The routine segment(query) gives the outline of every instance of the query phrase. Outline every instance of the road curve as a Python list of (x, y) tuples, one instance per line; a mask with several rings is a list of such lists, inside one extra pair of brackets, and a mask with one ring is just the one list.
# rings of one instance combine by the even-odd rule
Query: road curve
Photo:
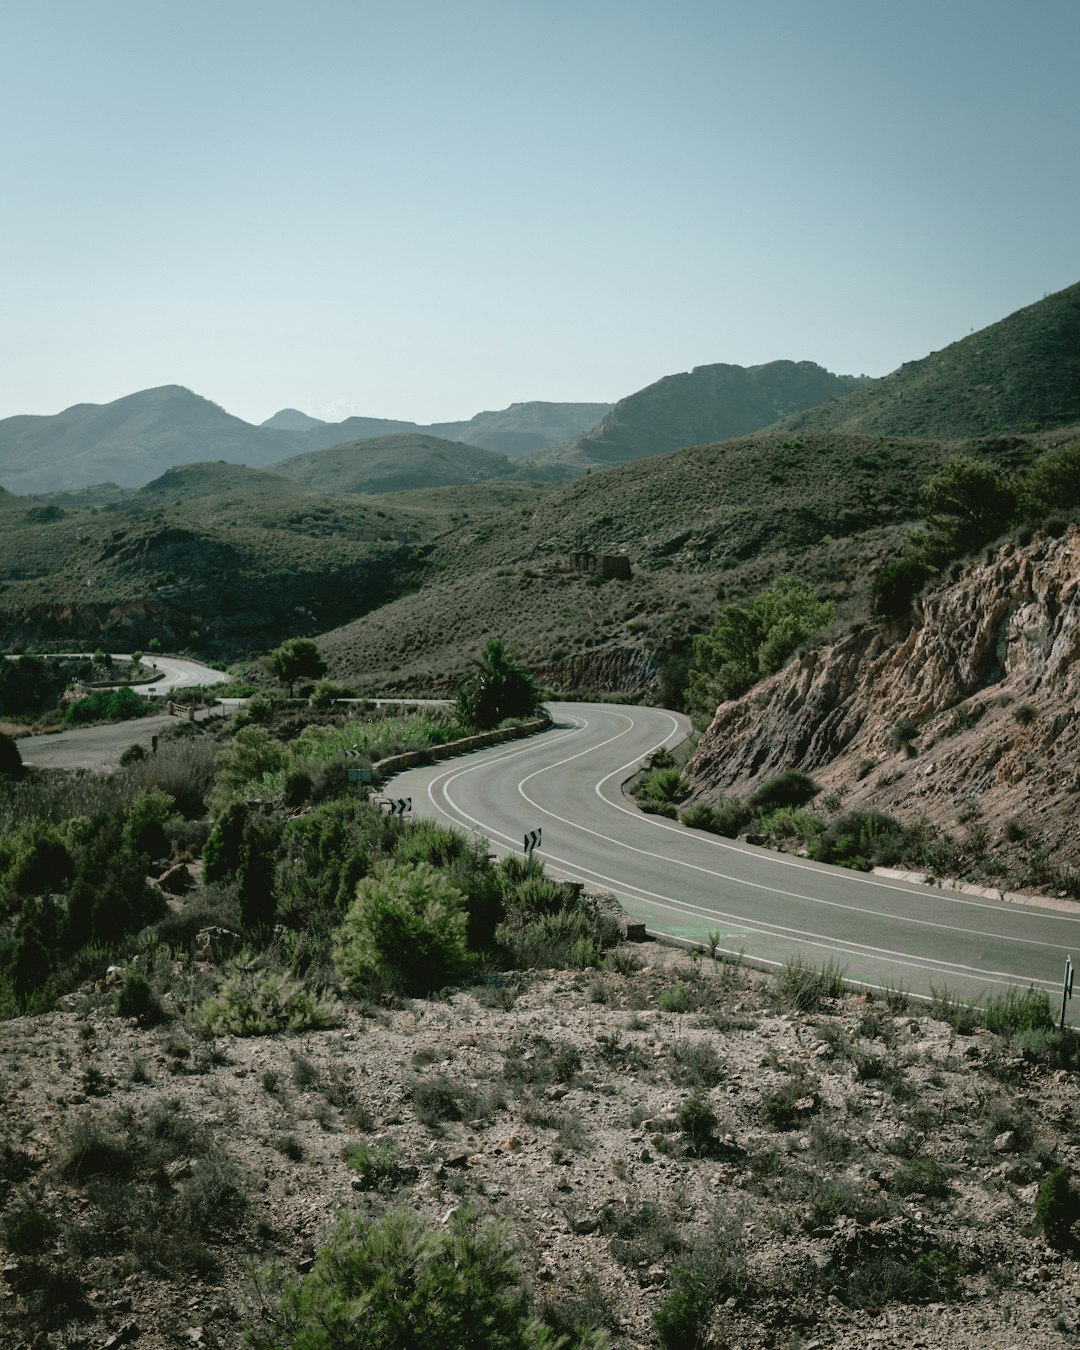
[(1080, 953), (1080, 915), (968, 896), (824, 865), (690, 830), (663, 818), (641, 814), (622, 797), (621, 785), (652, 749), (677, 744), (689, 730), (686, 718), (663, 710), (611, 705), (565, 703), (549, 705), (556, 727), (539, 736), (396, 776), (387, 794), (412, 797), (413, 813), (454, 824), (488, 838), (496, 852), (521, 851), (526, 830), (543, 829), (541, 855), (553, 870), (614, 892), (630, 912), (658, 933), (699, 941), (717, 932), (721, 948), (769, 966), (797, 953), (818, 965), (833, 956), (850, 981), (870, 987), (899, 986), (921, 996), (942, 988), (970, 1000), (1015, 984), (1046, 989), (1056, 1011), (1066, 953)]

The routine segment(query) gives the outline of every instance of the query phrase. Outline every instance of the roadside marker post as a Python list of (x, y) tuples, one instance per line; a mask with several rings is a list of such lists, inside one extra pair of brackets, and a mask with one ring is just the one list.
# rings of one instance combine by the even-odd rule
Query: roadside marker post
[(1065, 967), (1059, 1025), (1059, 1030), (1064, 1032), (1066, 1011), (1066, 1001), (1072, 997), (1074, 967), (1071, 959), (1071, 955), (1067, 955)]
[(533, 853), (541, 844), (542, 832), (542, 828), (538, 828), (527, 832), (524, 837), (524, 854), (527, 860), (531, 857)]

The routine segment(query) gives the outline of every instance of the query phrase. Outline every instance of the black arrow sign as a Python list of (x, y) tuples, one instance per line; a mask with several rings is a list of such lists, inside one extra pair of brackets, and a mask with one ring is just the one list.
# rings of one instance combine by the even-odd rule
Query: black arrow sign
[(524, 837), (524, 853), (527, 858), (541, 845), (542, 829), (538, 827), (527, 832)]

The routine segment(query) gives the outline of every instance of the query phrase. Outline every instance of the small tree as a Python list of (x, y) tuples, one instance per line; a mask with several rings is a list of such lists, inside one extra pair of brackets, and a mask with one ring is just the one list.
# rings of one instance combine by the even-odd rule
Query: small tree
[(314, 640), (302, 638), (293, 638), (285, 641), (271, 652), (269, 660), (272, 670), (286, 687), (291, 699), (296, 681), (302, 679), (318, 680), (326, 673), (327, 664)]
[(931, 562), (940, 561), (978, 548), (992, 540), (1008, 526), (1017, 512), (1017, 499), (1014, 490), (998, 469), (969, 456), (959, 456), (948, 461), (939, 473), (930, 478), (922, 489), (922, 502), (929, 528), (928, 550)]
[(541, 708), (540, 690), (533, 676), (509, 658), (503, 639), (495, 638), (488, 641), (484, 654), (460, 685), (457, 692), (458, 712), (464, 721), (481, 729), (492, 728), (506, 718), (535, 716)]

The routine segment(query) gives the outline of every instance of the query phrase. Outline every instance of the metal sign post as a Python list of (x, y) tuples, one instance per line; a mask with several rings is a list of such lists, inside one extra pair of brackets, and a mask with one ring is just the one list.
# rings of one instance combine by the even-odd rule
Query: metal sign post
[(1067, 955), (1065, 967), (1059, 1025), (1059, 1030), (1064, 1032), (1066, 1011), (1066, 1003), (1072, 996), (1074, 966), (1071, 959), (1071, 955)]

